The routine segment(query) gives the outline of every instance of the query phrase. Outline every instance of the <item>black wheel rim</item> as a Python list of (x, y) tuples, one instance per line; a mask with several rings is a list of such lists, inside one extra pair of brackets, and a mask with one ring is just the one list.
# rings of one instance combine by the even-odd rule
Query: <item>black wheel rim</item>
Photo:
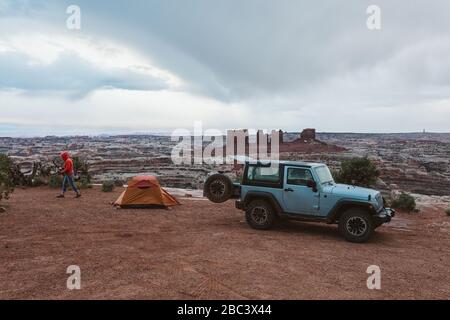
[(215, 181), (211, 183), (210, 187), (210, 191), (213, 197), (216, 198), (222, 198), (225, 193), (226, 187), (224, 182), (222, 181)]
[(346, 225), (347, 230), (351, 235), (355, 236), (359, 236), (363, 235), (366, 232), (367, 228), (367, 224), (365, 220), (361, 217), (356, 216), (348, 219)]
[(251, 212), (251, 216), (253, 221), (258, 224), (261, 225), (265, 224), (267, 221), (268, 217), (268, 213), (265, 207), (254, 207)]

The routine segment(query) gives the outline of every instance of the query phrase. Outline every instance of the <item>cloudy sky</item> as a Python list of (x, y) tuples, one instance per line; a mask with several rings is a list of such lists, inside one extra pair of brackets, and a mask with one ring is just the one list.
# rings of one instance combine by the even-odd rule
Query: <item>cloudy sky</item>
[[(202, 121), (204, 128), (251, 128), (297, 130), (306, 127), (316, 127), (319, 131), (366, 132), (450, 131), (450, 0), (417, 1), (397, 0), (304, 1), (300, 0), (161, 0), (157, 1), (87, 0), (0, 0), (0, 136), (15, 136), (57, 134), (83, 134), (169, 131), (178, 128), (192, 129), (195, 121)], [(81, 10), (81, 30), (69, 30), (66, 25), (68, 5), (77, 5)], [(381, 8), (381, 30), (367, 29), (367, 7), (374, 4)]]

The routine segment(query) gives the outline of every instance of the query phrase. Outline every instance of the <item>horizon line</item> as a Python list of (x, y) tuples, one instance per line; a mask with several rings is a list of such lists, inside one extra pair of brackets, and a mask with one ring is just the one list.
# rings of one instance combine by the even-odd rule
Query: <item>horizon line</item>
[[(99, 137), (112, 137), (135, 136), (144, 136), (165, 137), (169, 137), (171, 134), (171, 132), (166, 132), (163, 131), (159, 132), (145, 132), (123, 133), (109, 133), (87, 134), (46, 134), (38, 135), (40, 134), (32, 135), (34, 134), (28, 135), (27, 134), (21, 135), (0, 135), (0, 139), (21, 139), (44, 138), (48, 138), (52, 137), (57, 138), (67, 138), (88, 137), (92, 138)], [(394, 132), (367, 132), (345, 131), (317, 131), (316, 134), (369, 134), (373, 135), (416, 134), (450, 134), (450, 132), (430, 131), (416, 131)], [(300, 134), (302, 131), (283, 131), (284, 134)], [(238, 129), (227, 129), (224, 131), (231, 130), (240, 130)], [(195, 136), (193, 133), (189, 136)]]

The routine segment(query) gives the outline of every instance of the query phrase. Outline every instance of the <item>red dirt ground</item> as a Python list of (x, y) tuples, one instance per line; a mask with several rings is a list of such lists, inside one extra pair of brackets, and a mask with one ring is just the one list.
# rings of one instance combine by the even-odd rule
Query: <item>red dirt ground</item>
[[(199, 198), (181, 198), (182, 206), (171, 209), (117, 210), (108, 205), (121, 193), (119, 189), (113, 193), (103, 193), (96, 189), (86, 191), (81, 199), (55, 199), (55, 190), (41, 188), (16, 191), (8, 202), (8, 212), (0, 214), (0, 299), (9, 299), (244, 299), (448, 299), (450, 295), (450, 221), (441, 208), (433, 208), (418, 214), (400, 214), (391, 225), (381, 227), (368, 244), (354, 244), (344, 241), (338, 234), (336, 226), (290, 222), (286, 222), (269, 231), (256, 231), (247, 226), (242, 212), (235, 209), (232, 201), (222, 204), (214, 204)], [(82, 290), (69, 291), (66, 287), (68, 265), (80, 265)], [(370, 290), (366, 288), (367, 267), (374, 264), (381, 267), (381, 290)]]

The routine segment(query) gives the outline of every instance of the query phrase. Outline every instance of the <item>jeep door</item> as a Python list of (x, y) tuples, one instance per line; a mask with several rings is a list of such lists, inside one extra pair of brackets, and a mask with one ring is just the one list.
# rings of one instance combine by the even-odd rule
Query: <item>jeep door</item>
[(319, 210), (319, 200), (320, 198), (318, 190), (314, 190), (314, 188), (308, 187), (308, 181), (314, 180), (311, 170), (308, 168), (290, 166), (286, 166), (284, 174), (283, 203), (285, 212), (296, 214), (308, 214), (317, 215)]

